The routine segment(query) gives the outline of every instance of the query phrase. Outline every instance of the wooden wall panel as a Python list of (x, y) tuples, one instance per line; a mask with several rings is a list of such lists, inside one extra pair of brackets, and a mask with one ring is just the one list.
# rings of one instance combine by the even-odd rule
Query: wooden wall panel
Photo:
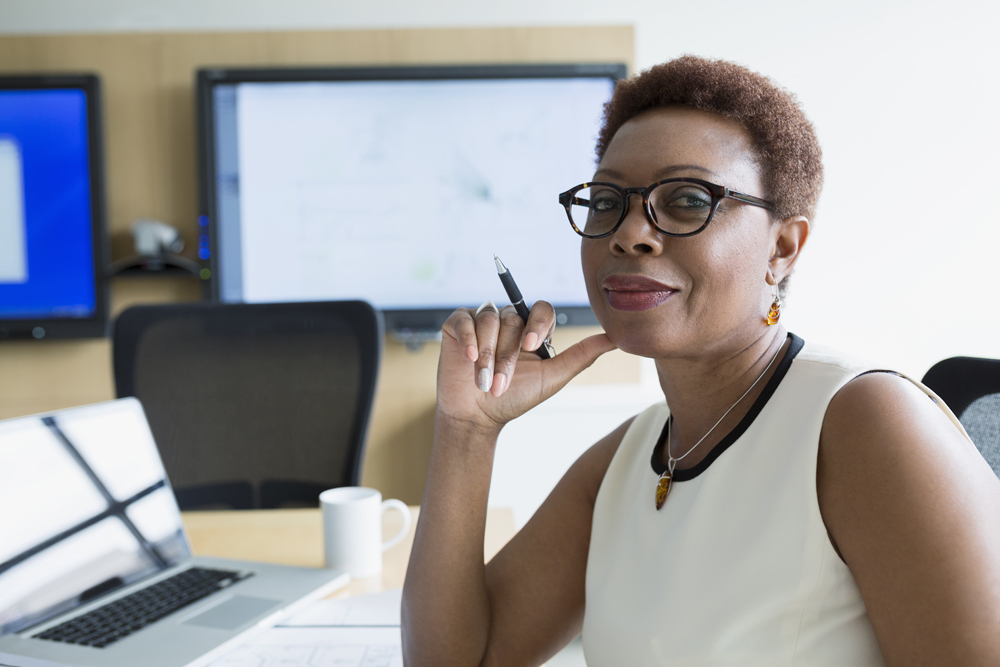
[[(97, 72), (104, 86), (104, 115), (109, 229), (115, 258), (130, 254), (129, 226), (136, 217), (154, 217), (179, 227), (189, 248), (196, 246), (197, 189), (194, 94), (194, 70), (210, 66), (451, 64), (561, 62), (633, 62), (632, 27), (582, 27), (196, 33), (89, 34), (0, 37), (0, 72)], [(438, 348), (431, 343), (416, 353), (392, 342), (386, 344), (363, 482), (412, 504), (420, 501), (429, 452), (434, 399), (434, 377)], [(0, 418), (113, 398), (110, 341), (106, 340), (0, 342)], [(112, 287), (112, 311), (137, 303), (185, 301), (201, 298), (195, 280), (157, 278), (118, 279)], [(620, 353), (598, 362), (580, 381), (628, 381), (638, 377), (638, 363)], [(561, 331), (556, 342), (562, 346), (592, 330)]]

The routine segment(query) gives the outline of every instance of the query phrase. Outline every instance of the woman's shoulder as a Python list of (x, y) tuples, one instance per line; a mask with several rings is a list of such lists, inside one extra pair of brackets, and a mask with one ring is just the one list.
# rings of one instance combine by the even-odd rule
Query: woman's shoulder
[[(920, 382), (893, 371), (866, 371), (854, 377), (836, 392), (827, 410), (824, 422), (824, 437), (849, 441), (877, 439), (890, 443), (903, 439), (927, 440), (916, 426), (927, 420), (933, 420), (942, 424), (947, 434), (969, 441), (964, 429), (944, 402)], [(846, 442), (843, 447), (851, 446)]]
[(819, 343), (804, 343), (795, 359), (800, 375), (828, 378), (833, 383), (831, 398), (824, 422), (839, 420), (851, 421), (873, 419), (881, 424), (880, 415), (884, 415), (886, 410), (918, 411), (926, 414), (933, 413), (943, 417), (952, 424), (961, 435), (967, 437), (959, 421), (944, 402), (931, 390), (921, 382), (889, 366)]
[(823, 390), (829, 401), (826, 410), (825, 421), (840, 419), (853, 420), (868, 416), (874, 418), (890, 404), (896, 409), (940, 413), (964, 435), (962, 427), (945, 403), (921, 382), (887, 365), (819, 343), (803, 343), (794, 360), (795, 376), (798, 382), (812, 383)]

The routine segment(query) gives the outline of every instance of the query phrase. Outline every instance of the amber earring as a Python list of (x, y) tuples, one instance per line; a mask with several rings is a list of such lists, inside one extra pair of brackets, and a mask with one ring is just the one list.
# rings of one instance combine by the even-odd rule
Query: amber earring
[(776, 284), (771, 286), (773, 295), (773, 301), (769, 311), (765, 319), (767, 325), (773, 325), (777, 324), (780, 317), (781, 300), (778, 291), (778, 286)]

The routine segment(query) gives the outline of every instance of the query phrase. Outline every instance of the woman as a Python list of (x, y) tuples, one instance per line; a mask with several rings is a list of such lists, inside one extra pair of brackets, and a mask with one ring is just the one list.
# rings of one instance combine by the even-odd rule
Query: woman
[[(535, 305), (525, 326), (511, 308), (455, 311), (443, 327), (434, 449), (404, 592), (403, 633), (407, 665), (539, 665), (582, 630), (588, 665), (1000, 665), (1000, 483), (948, 411), (916, 383), (805, 342), (772, 324), (780, 315), (780, 296), (807, 240), (822, 179), (820, 151), (811, 126), (791, 97), (766, 79), (730, 63), (684, 56), (620, 84), (606, 110), (594, 180), (560, 196), (582, 238), (581, 255), (591, 305), (604, 331), (545, 361), (533, 353), (553, 329), (554, 311), (544, 301)], [(666, 403), (652, 407), (601, 439), (574, 464), (530, 521), (488, 565), (483, 566), (483, 535), (494, 448), (501, 427), (557, 391), (598, 357), (613, 348), (655, 359)], [(858, 197), (876, 196), (861, 181)]]

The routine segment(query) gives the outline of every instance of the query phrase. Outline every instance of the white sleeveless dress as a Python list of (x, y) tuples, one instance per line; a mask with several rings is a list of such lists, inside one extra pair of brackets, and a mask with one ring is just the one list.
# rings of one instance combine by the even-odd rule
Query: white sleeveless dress
[[(851, 573), (832, 546), (819, 510), (816, 487), (816, 470), (820, 430), (830, 400), (845, 383), (872, 368), (791, 336), (791, 347), (748, 414), (696, 467), (679, 472), (662, 510), (655, 509), (655, 489), (663, 466), (658, 457), (669, 409), (661, 403), (639, 414), (625, 435), (605, 475), (596, 500), (586, 576), (586, 603), (583, 644), (588, 667), (657, 666), (684, 667), (876, 667), (884, 664), (865, 606)], [(936, 402), (957, 423), (946, 405)]]

